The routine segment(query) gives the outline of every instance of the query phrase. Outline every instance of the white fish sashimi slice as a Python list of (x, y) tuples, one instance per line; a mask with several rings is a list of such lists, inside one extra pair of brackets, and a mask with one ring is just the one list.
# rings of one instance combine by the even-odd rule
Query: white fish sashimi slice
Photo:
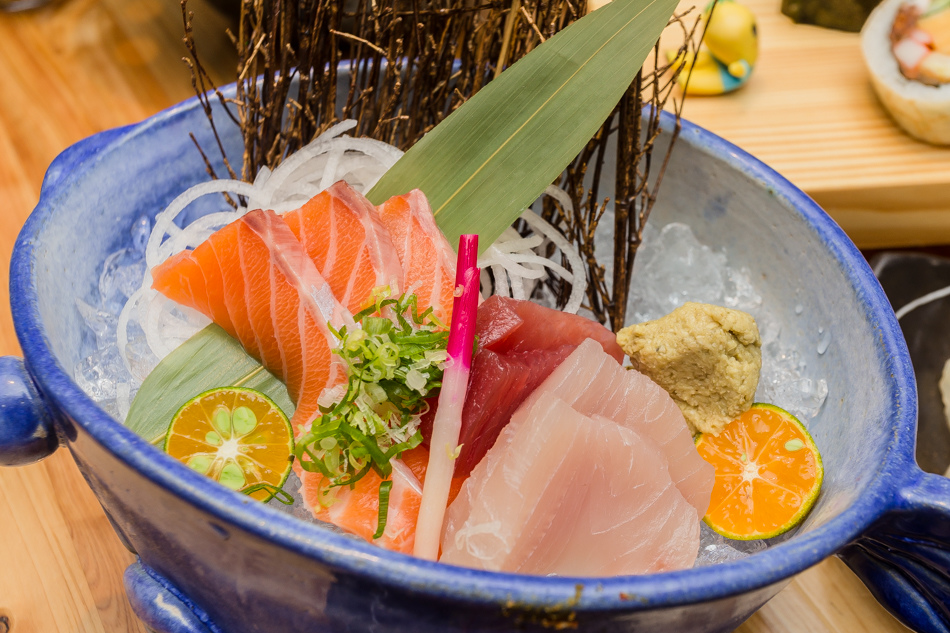
[(570, 409), (562, 404), (561, 409), (569, 415), (554, 415), (544, 424), (509, 425), (486, 456), (476, 467), (447, 511), (442, 540), (442, 562), (481, 569), (518, 571), (540, 543), (548, 526), (553, 522), (575, 480), (583, 482), (590, 476), (578, 476), (583, 469), (592, 470), (583, 450), (575, 449), (584, 442), (583, 428), (573, 422)]
[[(662, 448), (668, 460), (671, 477), (684, 496), (696, 509), (700, 516), (704, 516), (709, 506), (714, 477), (714, 467), (699, 456), (692, 437), (681, 411), (666, 391), (646, 376), (635, 370), (622, 370), (626, 385), (624, 404), (626, 416), (620, 420), (613, 416), (607, 416), (624, 426), (638, 431), (642, 435), (650, 438)], [(642, 400), (642, 393), (650, 393), (650, 398)]]
[(699, 516), (671, 482), (665, 457), (657, 444), (606, 418), (586, 417), (555, 397), (537, 400), (519, 419), (509, 424), (485, 458), (478, 464), (449, 509), (442, 544), (442, 562), (484, 569), (544, 575), (612, 575), (649, 573), (689, 567), (695, 559), (699, 544)]
[(584, 415), (602, 415), (656, 442), (668, 459), (671, 478), (682, 494), (696, 509), (700, 516), (704, 516), (708, 508), (714, 479), (714, 468), (699, 456), (684, 418), (673, 400), (661, 387), (639, 372), (623, 368), (594, 341), (589, 339), (583, 342), (532, 394), (513, 416), (513, 422), (537, 401), (553, 394)]
[[(562, 575), (611, 575), (660, 572), (691, 567), (697, 556), (700, 536), (699, 521), (695, 508), (685, 500), (670, 478), (666, 459), (661, 450), (653, 441), (602, 416), (594, 416), (587, 421), (593, 428), (588, 449), (596, 457), (596, 468), (583, 511), (579, 513), (574, 537), (562, 546), (556, 567)], [(593, 560), (592, 552), (610, 551), (610, 555)]]

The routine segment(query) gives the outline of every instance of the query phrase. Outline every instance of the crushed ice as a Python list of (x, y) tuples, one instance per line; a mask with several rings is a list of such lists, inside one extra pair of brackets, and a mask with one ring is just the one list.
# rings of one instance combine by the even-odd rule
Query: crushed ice
[(738, 541), (725, 538), (708, 527), (705, 522), (700, 522), (700, 543), (699, 554), (693, 567), (700, 567), (737, 560), (768, 548), (766, 542), (762, 540), (744, 541)]
[[(827, 382), (809, 369), (799, 353), (781, 338), (781, 320), (776, 316), (785, 306), (766, 306), (751, 280), (753, 276), (747, 268), (730, 266), (727, 252), (714, 250), (698, 241), (689, 226), (681, 223), (671, 223), (658, 230), (647, 224), (643, 243), (636, 259), (628, 304), (628, 324), (652, 320), (667, 314), (687, 301), (698, 301), (746, 311), (755, 317), (762, 341), (762, 369), (755, 401), (775, 403), (806, 422), (818, 414), (828, 394)], [(816, 332), (815, 343), (819, 355), (824, 354), (832, 342), (830, 329)], [(800, 302), (792, 309), (799, 316), (805, 311)]]
[[(116, 336), (118, 316), (131, 295), (138, 289), (146, 273), (145, 248), (151, 229), (151, 223), (148, 217), (143, 215), (133, 222), (129, 236), (129, 246), (123, 247), (110, 254), (104, 261), (93, 303), (77, 300), (76, 306), (82, 318), (94, 336), (94, 351), (78, 363), (74, 370), (74, 377), (78, 385), (85, 391), (105, 410), (118, 419), (122, 419), (118, 401), (131, 399), (137, 387), (122, 360), (116, 344)], [(137, 362), (147, 362), (142, 357), (148, 348), (144, 344), (144, 333), (139, 329), (138, 336), (133, 336), (132, 346)]]

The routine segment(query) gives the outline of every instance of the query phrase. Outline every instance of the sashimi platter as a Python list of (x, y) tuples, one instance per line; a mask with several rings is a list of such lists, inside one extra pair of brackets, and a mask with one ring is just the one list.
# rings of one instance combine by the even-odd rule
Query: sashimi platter
[[(573, 25), (507, 69), (407, 152), (379, 140), (353, 135), (357, 122), (343, 119), (250, 180), (210, 179), (183, 191), (161, 211), (141, 216), (128, 229), (131, 239), (103, 263), (97, 293), (77, 305), (95, 340), (74, 370), (75, 380), (99, 405), (154, 446), (226, 488), (336, 533), (410, 556), (472, 569), (542, 576), (627, 576), (673, 571), (741, 559), (789, 537), (803, 523), (822, 491), (821, 452), (807, 429), (829, 395), (826, 381), (784, 338), (773, 307), (762, 300), (764, 280), (680, 222), (645, 227), (632, 276), (625, 320), (607, 327), (591, 308), (586, 254), (543, 211), (546, 203), (570, 213), (571, 203), (556, 172), (524, 178), (518, 201), (493, 200), (499, 176), (490, 162), (510, 151), (513, 160), (530, 160), (534, 149), (507, 140), (485, 150), (491, 159), (472, 167), (459, 159), (456, 192), (447, 197), (429, 183), (452, 166), (444, 140), (486, 125), (512, 126), (511, 139), (543, 118), (527, 112), (517, 121), (492, 121), (492, 99), (555, 45), (565, 46)], [(565, 143), (563, 168), (608, 116), (639, 65), (604, 99), (603, 116), (577, 127), (581, 146)], [(618, 2), (581, 19), (615, 23), (633, 3)], [(502, 225), (460, 208), (463, 203), (501, 211)], [(600, 249), (615, 242), (606, 220), (594, 237)], [(562, 81), (552, 71), (551, 102), (580, 71)], [(633, 48), (645, 55), (656, 35)]]

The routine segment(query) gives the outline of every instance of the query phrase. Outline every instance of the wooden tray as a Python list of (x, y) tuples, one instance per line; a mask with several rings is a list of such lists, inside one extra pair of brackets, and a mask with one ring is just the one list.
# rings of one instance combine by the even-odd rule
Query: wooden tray
[(859, 35), (795, 24), (779, 12), (780, 0), (742, 0), (757, 14), (761, 56), (747, 85), (729, 96), (687, 98), (684, 117), (722, 136), (764, 161), (815, 199), (862, 249), (950, 243), (950, 148), (932, 146), (906, 136), (889, 117), (875, 96), (859, 48)]
[[(0, 214), (0, 278), (7, 278), (15, 235), (36, 203), (46, 166), (67, 146), (104, 129), (135, 122), (192, 95), (188, 72), (181, 60), (181, 19), (178, 3), (165, 0), (69, 0), (29, 14), (0, 15), (0, 183), (4, 209)], [(48, 460), (28, 467), (0, 470), (0, 633), (146, 633), (131, 611), (122, 586), (122, 572), (134, 559), (120, 544), (102, 510), (66, 450), (61, 450)], [(861, 164), (875, 165), (864, 145), (851, 147), (863, 137), (859, 127), (844, 125), (844, 116), (810, 127), (797, 106), (789, 83), (768, 73), (785, 63), (791, 76), (795, 60), (822, 60), (818, 50), (840, 50), (833, 68), (850, 58), (856, 92), (866, 88), (855, 56), (847, 53), (856, 38), (783, 25), (779, 17), (767, 14), (761, 4), (765, 56), (745, 92), (723, 99), (689, 102), (688, 114), (774, 164), (819, 197), (881, 183), (878, 171), (863, 173)], [(848, 569), (838, 559), (830, 559), (794, 579), (788, 587), (739, 629), (744, 633), (888, 633), (906, 630), (883, 610)], [(209, 70), (221, 84), (232, 80), (235, 62), (224, 34), (226, 22), (197, 0), (189, 5), (199, 13), (196, 34)], [(873, 147), (892, 146), (930, 158), (929, 184), (947, 187), (947, 153), (912, 143), (890, 128), (867, 93), (861, 113), (883, 139)], [(0, 354), (19, 354), (10, 314), (7, 284), (0, 291)], [(843, 124), (846, 142), (827, 143), (826, 154), (812, 150), (801, 138), (802, 131), (825, 129), (829, 140)], [(783, 47), (779, 35), (801, 32), (815, 42), (804, 57), (788, 39)], [(892, 186), (916, 187), (905, 169)], [(849, 101), (829, 88), (829, 101), (841, 104)], [(788, 122), (788, 127), (753, 131), (759, 126)], [(855, 164), (837, 165), (847, 155)], [(757, 114), (763, 106), (772, 111)]]

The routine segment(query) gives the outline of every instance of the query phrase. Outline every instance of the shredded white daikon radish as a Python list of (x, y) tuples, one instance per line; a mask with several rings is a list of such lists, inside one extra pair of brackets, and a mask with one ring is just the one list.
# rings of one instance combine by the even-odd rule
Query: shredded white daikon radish
[[(262, 168), (252, 183), (233, 180), (216, 180), (197, 184), (180, 195), (157, 215), (145, 251), (147, 270), (142, 285), (129, 299), (120, 314), (117, 323), (117, 344), (120, 355), (135, 382), (143, 380), (141, 361), (134, 370), (129, 348), (129, 326), (137, 325), (144, 331), (146, 343), (156, 363), (210, 322), (204, 315), (179, 305), (152, 289), (151, 269), (183, 250), (195, 248), (216, 231), (253, 209), (266, 208), (282, 213), (296, 209), (340, 179), (361, 192), (366, 193), (403, 154), (399, 149), (379, 141), (340, 135), (356, 127), (356, 121), (348, 120), (335, 125), (306, 146), (288, 157), (275, 169)], [(526, 238), (510, 227), (483, 255), (478, 265), (493, 272), (495, 293), (522, 299), (530, 296), (539, 281), (552, 272), (570, 283), (572, 288), (566, 311), (576, 313), (584, 295), (586, 280), (580, 256), (555, 228), (528, 209), (522, 217), (534, 233)], [(209, 213), (181, 227), (182, 216), (192, 203), (205, 196), (226, 193), (245, 202), (235, 210), (221, 201), (222, 210)], [(570, 198), (558, 188), (551, 186), (544, 193), (553, 197), (570, 212), (573, 208)], [(121, 416), (128, 413), (130, 395), (136, 385), (123, 384), (125, 397), (117, 398)], [(542, 255), (551, 243), (555, 246), (555, 258), (565, 255), (571, 270)]]
[[(533, 235), (524, 238), (512, 228), (507, 229), (497, 241), (484, 252), (479, 260), (479, 266), (484, 270), (490, 268), (495, 282), (494, 293), (518, 299), (524, 299), (530, 296), (539, 280), (547, 276), (546, 268), (571, 284), (571, 292), (564, 312), (576, 313), (582, 304), (587, 284), (582, 258), (575, 248), (556, 229), (528, 208), (521, 217), (532, 229)], [(551, 184), (543, 193), (552, 197), (569, 213), (573, 213), (573, 204), (566, 192)], [(570, 272), (557, 262), (559, 254), (563, 254), (570, 265)], [(551, 259), (543, 255), (550, 243), (557, 249)]]
[[(123, 362), (135, 381), (142, 381), (141, 366), (134, 371), (129, 348), (129, 327), (135, 323), (144, 331), (146, 343), (157, 362), (210, 322), (204, 315), (178, 305), (151, 289), (151, 269), (182, 250), (195, 248), (213, 233), (253, 209), (265, 208), (283, 212), (295, 209), (337, 181), (344, 180), (361, 192), (367, 192), (403, 153), (396, 148), (378, 141), (339, 136), (356, 126), (356, 121), (344, 121), (334, 126), (292, 155), (274, 170), (262, 168), (252, 184), (235, 180), (216, 180), (197, 184), (181, 194), (157, 215), (145, 251), (147, 270), (141, 286), (127, 301), (117, 320), (117, 346)], [(226, 206), (222, 198), (222, 210), (205, 215), (181, 227), (182, 216), (192, 203), (205, 196), (223, 193), (244, 198), (244, 204), (235, 210)], [(129, 397), (119, 398), (120, 414), (124, 416), (129, 409)], [(131, 392), (132, 386), (125, 383), (125, 392)]]

